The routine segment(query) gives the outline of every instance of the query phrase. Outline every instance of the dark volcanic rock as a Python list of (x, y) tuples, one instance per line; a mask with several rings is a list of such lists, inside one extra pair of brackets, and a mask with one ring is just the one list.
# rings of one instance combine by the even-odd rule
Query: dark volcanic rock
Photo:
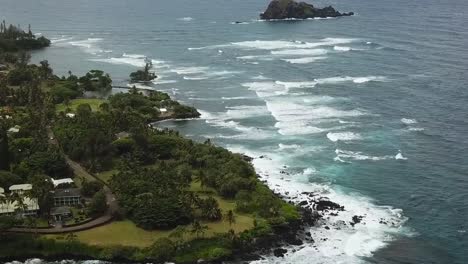
[(284, 254), (288, 253), (287, 252), (287, 250), (282, 248), (278, 248), (273, 251), (274, 256), (279, 257), (284, 257)]
[(269, 20), (274, 19), (286, 19), (291, 18), (300, 19), (315, 18), (317, 17), (322, 18), (329, 17), (350, 16), (355, 14), (353, 12), (345, 13), (340, 13), (330, 6), (323, 8), (317, 8), (310, 4), (303, 2), (296, 2), (292, 0), (274, 0), (270, 2), (270, 3), (266, 11), (260, 15), (261, 19)]
[(315, 203), (315, 209), (319, 211), (330, 210), (344, 210), (344, 207), (338, 204), (328, 200), (320, 200), (316, 202)]

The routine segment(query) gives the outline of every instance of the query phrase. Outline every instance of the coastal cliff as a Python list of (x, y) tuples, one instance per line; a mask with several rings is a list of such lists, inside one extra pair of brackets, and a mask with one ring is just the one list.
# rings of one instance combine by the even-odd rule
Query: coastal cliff
[(331, 6), (323, 8), (317, 8), (310, 4), (303, 2), (296, 2), (292, 0), (272, 0), (268, 6), (265, 12), (260, 15), (261, 19), (269, 20), (278, 19), (296, 19), (319, 18), (349, 16), (354, 15), (354, 12), (345, 13), (341, 13), (336, 10)]

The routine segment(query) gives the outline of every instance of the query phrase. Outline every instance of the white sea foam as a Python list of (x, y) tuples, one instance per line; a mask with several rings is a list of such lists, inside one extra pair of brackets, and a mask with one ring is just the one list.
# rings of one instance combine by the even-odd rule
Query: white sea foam
[(351, 47), (343, 46), (334, 46), (333, 49), (337, 51), (351, 51), (352, 49)]
[(302, 58), (288, 59), (281, 59), (284, 61), (288, 62), (292, 64), (306, 64), (314, 62), (319, 60), (323, 60), (327, 58), (328, 57), (322, 56), (318, 56), (316, 57), (306, 57)]
[(87, 38), (89, 39), (81, 40), (66, 42), (71, 45), (78, 47), (88, 53), (94, 54), (102, 52), (102, 50), (97, 47), (97, 43), (101, 42), (104, 39), (100, 38)]
[(236, 97), (221, 97), (222, 100), (242, 100), (251, 99), (255, 99), (255, 97), (243, 96), (240, 96)]
[(345, 44), (350, 43), (356, 41), (356, 39), (344, 38), (326, 38), (316, 42), (295, 41), (279, 40), (262, 40), (248, 41), (236, 42), (230, 43), (235, 47), (245, 48), (250, 49), (271, 50), (286, 49), (310, 49), (319, 47), (324, 46), (331, 46), (339, 44)]
[(292, 56), (301, 55), (307, 55), (311, 56), (316, 55), (316, 56), (328, 54), (328, 51), (324, 49), (285, 49), (283, 50), (277, 50), (271, 51), (271, 54), (274, 55), (294, 55)]
[[(319, 173), (315, 168), (305, 168), (303, 172), (297, 175), (287, 176), (279, 172), (290, 162), (289, 157), (268, 152), (250, 150), (241, 146), (231, 145), (227, 147), (232, 151), (246, 154), (254, 158), (253, 165), (260, 176), (274, 191), (282, 194), (297, 204), (301, 201), (310, 199), (304, 192), (312, 192), (318, 196), (327, 197), (332, 201), (344, 206), (345, 210), (336, 215), (332, 215), (328, 211), (320, 222), (309, 230), (315, 242), (302, 245), (288, 247), (289, 251), (284, 258), (277, 258), (273, 256), (264, 256), (263, 260), (251, 262), (256, 264), (287, 263), (293, 263), (306, 264), (311, 263), (311, 259), (318, 260), (322, 263), (362, 263), (362, 257), (369, 257), (374, 252), (388, 243), (400, 232), (408, 232), (402, 226), (407, 219), (403, 216), (401, 210), (385, 206), (376, 206), (369, 198), (356, 194), (349, 194), (338, 191), (326, 185), (310, 183), (306, 180), (301, 181), (289, 179), (297, 177), (306, 177)], [(362, 222), (353, 226), (349, 224), (355, 215), (363, 216)], [(326, 225), (330, 229), (324, 229)]]
[(244, 83), (241, 85), (248, 88), (248, 89), (256, 92), (258, 96), (262, 98), (272, 96), (287, 94), (287, 91), (284, 86), (276, 84), (275, 82), (247, 82), (249, 83)]
[(61, 36), (63, 37), (53, 38), (51, 39), (51, 43), (54, 44), (62, 43), (68, 41), (72, 40), (73, 38), (74, 37), (69, 37)]
[(174, 68), (169, 71), (174, 72), (180, 75), (184, 75), (197, 74), (204, 73), (210, 69), (209, 67), (189, 66), (191, 67), (180, 67)]
[(130, 83), (132, 84), (127, 84), (127, 87), (131, 87), (130, 88), (134, 87), (138, 89), (149, 90), (154, 90), (154, 88), (150, 86), (145, 85), (140, 83)]
[(317, 124), (325, 120), (342, 117), (352, 117), (364, 115), (365, 113), (359, 110), (340, 110), (329, 106), (319, 105), (312, 106), (309, 104), (304, 104), (297, 101), (289, 101), (282, 99), (267, 99), (266, 104), (268, 109), (277, 121), (274, 127), (278, 128), (278, 132), (283, 135), (302, 135), (311, 134), (340, 129), (344, 127), (331, 127), (325, 128), (317, 127)]
[(400, 152), (396, 154), (395, 159), (398, 160), (407, 160), (407, 158), (403, 156), (401, 152)]
[(393, 155), (377, 156), (370, 156), (358, 151), (353, 151), (337, 149), (335, 151), (336, 155), (337, 155), (335, 160), (353, 160), (362, 161), (366, 160), (377, 161), (392, 159), (396, 158), (397, 157)]
[(361, 140), (362, 138), (360, 134), (351, 132), (329, 132), (328, 134), (327, 132), (327, 137), (330, 141), (335, 142), (342, 141), (346, 141)]
[[(91, 59), (91, 61), (95, 61), (102, 62), (119, 65), (129, 65), (137, 67), (144, 67), (146, 63), (145, 61), (146, 57), (145, 55), (135, 54), (128, 54), (124, 53), (121, 57), (101, 58), (95, 59)], [(153, 68), (164, 68), (169, 67), (166, 63), (165, 61), (159, 60), (152, 60), (153, 66)]]
[(240, 106), (226, 107), (227, 109), (226, 113), (225, 113), (229, 118), (234, 119), (240, 119), (254, 117), (267, 116), (271, 115), (270, 114), (267, 108), (264, 105), (258, 106), (242, 105)]
[(326, 78), (316, 79), (317, 84), (336, 84), (344, 82), (351, 82), (359, 84), (365, 83), (373, 81), (381, 82), (386, 81), (386, 77), (380, 76), (355, 77), (346, 76), (344, 77), (334, 77)]
[(174, 80), (168, 80), (157, 79), (150, 81), (155, 84), (168, 84), (175, 83), (178, 81)]
[(179, 18), (176, 20), (182, 21), (186, 21), (186, 22), (194, 20), (192, 17), (181, 17), (183, 18)]
[(318, 84), (314, 81), (295, 82), (288, 82), (276, 81), (275, 83), (283, 86), (288, 90), (294, 88), (311, 88), (316, 86), (314, 85)]
[(297, 149), (301, 148), (301, 146), (297, 144), (284, 144), (280, 143), (279, 145), (278, 143), (278, 146), (280, 150), (291, 149)]
[(411, 127), (407, 129), (410, 131), (424, 131), (425, 129), (424, 128), (416, 127)]
[(401, 122), (407, 125), (414, 124), (418, 123), (417, 120), (413, 119), (403, 118), (402, 117)]

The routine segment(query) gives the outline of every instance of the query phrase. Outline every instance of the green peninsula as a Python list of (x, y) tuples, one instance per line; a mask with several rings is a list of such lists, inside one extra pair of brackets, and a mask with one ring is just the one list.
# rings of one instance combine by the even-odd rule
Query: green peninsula
[[(28, 64), (28, 56), (2, 51), (0, 61), (5, 67), (0, 75), (0, 244), (0, 259), (9, 260), (28, 257), (57, 258), (89, 258), (111, 260), (194, 263), (200, 260), (206, 261), (228, 259), (242, 252), (251, 252), (259, 242), (277, 239), (276, 233), (302, 221), (298, 208), (280, 199), (257, 178), (255, 171), (248, 158), (215, 145), (210, 141), (198, 142), (182, 137), (177, 131), (153, 128), (149, 123), (170, 118), (196, 118), (200, 116), (196, 109), (173, 100), (166, 94), (158, 91), (140, 92), (134, 87), (125, 93), (96, 98), (85, 98), (86, 91), (109, 91), (113, 79), (102, 71), (93, 70), (81, 78), (72, 74), (60, 77), (55, 75), (46, 60), (37, 65)], [(8, 51), (25, 50), (22, 45)]]

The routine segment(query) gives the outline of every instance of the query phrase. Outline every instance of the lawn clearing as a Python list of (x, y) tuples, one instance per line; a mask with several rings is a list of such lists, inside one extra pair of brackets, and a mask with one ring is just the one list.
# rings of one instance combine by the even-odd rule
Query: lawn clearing
[(81, 104), (88, 104), (90, 105), (92, 110), (95, 111), (99, 111), (99, 106), (106, 101), (102, 99), (88, 98), (90, 99), (85, 98), (81, 98), (79, 99), (74, 99), (69, 101), (68, 105), (63, 104), (57, 104), (56, 107), (56, 111), (59, 112), (63, 111), (65, 112), (67, 108), (69, 108), (74, 112), (76, 111), (77, 107)]
[[(134, 223), (128, 220), (122, 221), (115, 221), (106, 225), (94, 228), (90, 230), (78, 232), (75, 233), (78, 241), (91, 245), (105, 246), (118, 245), (140, 247), (140, 248), (149, 246), (159, 238), (168, 237), (173, 230), (156, 230), (150, 231), (139, 228)], [(228, 222), (222, 220), (215, 222), (201, 222), (209, 227), (204, 237), (211, 237), (219, 233), (227, 233), (231, 228), (237, 233), (253, 228), (254, 217), (249, 215), (234, 213), (235, 217), (235, 222), (230, 226)], [(218, 202), (224, 216), (227, 211), (235, 209), (235, 202), (223, 199), (216, 195), (212, 195)], [(207, 189), (201, 188), (199, 183), (193, 182), (191, 188), (192, 191), (198, 192), (201, 197), (207, 196)], [(184, 239), (189, 240), (196, 238), (195, 234), (188, 232)], [(112, 175), (113, 171), (108, 171), (98, 175), (104, 180), (107, 175)], [(47, 235), (48, 238), (64, 239), (65, 235)], [(189, 224), (186, 228), (189, 232), (191, 228)]]

